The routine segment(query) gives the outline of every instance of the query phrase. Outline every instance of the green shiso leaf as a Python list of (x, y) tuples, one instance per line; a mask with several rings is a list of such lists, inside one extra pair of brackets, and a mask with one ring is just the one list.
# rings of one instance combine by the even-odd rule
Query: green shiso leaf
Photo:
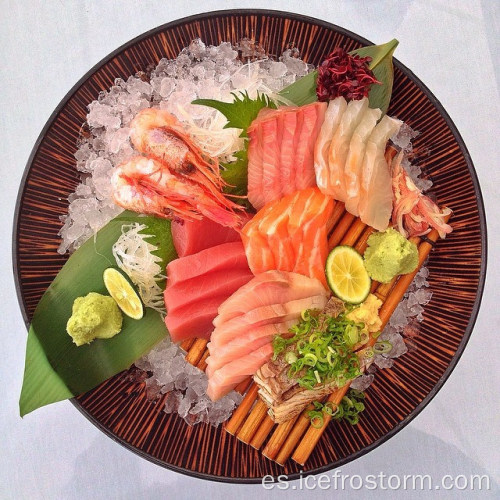
[(231, 103), (210, 99), (195, 99), (192, 104), (204, 105), (218, 110), (227, 118), (228, 122), (223, 128), (233, 128), (242, 129), (241, 137), (247, 137), (246, 130), (251, 123), (257, 116), (260, 110), (266, 107), (275, 109), (276, 105), (264, 94), (258, 94), (255, 99), (251, 99), (246, 91), (238, 94), (232, 93), (234, 99)]
[[(351, 51), (350, 54), (356, 54), (362, 57), (368, 56), (372, 58), (369, 67), (381, 84), (372, 85), (369, 94), (369, 102), (371, 108), (380, 108), (385, 114), (389, 105), (392, 92), (393, 82), (393, 67), (392, 56), (399, 42), (395, 39), (385, 44), (369, 46)], [(317, 101), (316, 88), (317, 71), (313, 71), (280, 91), (279, 94), (289, 101), (298, 106), (300, 106)]]
[[(234, 154), (236, 159), (232, 162), (222, 163), (221, 176), (228, 185), (225, 191), (226, 193), (239, 196), (246, 196), (247, 192), (247, 176), (248, 158), (247, 141), (245, 141), (245, 149), (239, 151)], [(235, 201), (238, 202), (237, 198)]]
[(226, 117), (228, 121), (224, 128), (235, 128), (243, 130), (239, 136), (245, 138), (243, 149), (235, 153), (235, 161), (222, 163), (221, 175), (228, 185), (225, 191), (228, 194), (240, 196), (246, 196), (247, 192), (248, 143), (247, 136), (247, 129), (263, 108), (267, 108), (276, 109), (276, 105), (266, 94), (258, 94), (255, 99), (250, 98), (247, 92), (240, 92), (239, 95), (233, 92), (234, 101), (229, 103), (211, 99), (199, 99), (192, 101), (192, 104), (204, 105), (218, 110)]
[(158, 253), (163, 261), (160, 265), (164, 266), (171, 260), (177, 257), (172, 240), (169, 221), (150, 216), (143, 216), (126, 211), (111, 221), (92, 238), (82, 245), (67, 261), (41, 299), (34, 314), (28, 337), (25, 372), (20, 400), (20, 412), (22, 416), (42, 406), (84, 393), (110, 377), (130, 367), (133, 362), (145, 354), (167, 335), (166, 327), (160, 313), (148, 308), (140, 321), (124, 316), (122, 331), (112, 339), (97, 339), (87, 345), (77, 347), (66, 331), (66, 323), (71, 314), (74, 299), (94, 291), (107, 295), (102, 276), (105, 269), (116, 265), (111, 248), (121, 234), (122, 225), (136, 222), (147, 225), (146, 233), (153, 236), (147, 240), (158, 247)]

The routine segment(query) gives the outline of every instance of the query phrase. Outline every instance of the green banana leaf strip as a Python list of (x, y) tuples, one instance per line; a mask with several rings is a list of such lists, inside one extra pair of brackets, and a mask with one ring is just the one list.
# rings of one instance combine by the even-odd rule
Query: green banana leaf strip
[[(385, 44), (369, 46), (354, 50), (349, 54), (356, 54), (362, 57), (370, 56), (372, 60), (369, 66), (375, 76), (382, 84), (372, 85), (369, 94), (369, 102), (371, 108), (379, 108), (385, 113), (388, 109), (392, 93), (393, 81), (393, 67), (392, 56), (399, 42), (395, 39)], [(309, 104), (317, 100), (316, 91), (316, 87), (317, 71), (313, 71), (280, 91), (279, 94), (287, 100), (298, 106)]]
[(42, 406), (84, 393), (110, 377), (128, 368), (138, 359), (149, 351), (168, 334), (165, 324), (158, 312), (146, 307), (142, 320), (134, 320), (124, 315), (122, 331), (112, 339), (97, 339), (87, 345), (77, 347), (66, 331), (66, 323), (71, 314), (74, 299), (92, 292), (107, 294), (102, 277), (104, 269), (117, 266), (111, 250), (112, 246), (120, 236), (123, 224), (138, 222), (147, 226), (143, 233), (153, 235), (148, 241), (159, 247), (157, 253), (163, 260), (162, 267), (177, 257), (172, 240), (169, 221), (149, 216), (141, 216), (131, 212), (124, 212), (111, 221), (92, 238), (82, 245), (68, 260), (41, 299), (34, 314), (28, 336), (25, 371), (20, 400), (20, 412), (22, 416)]
[(392, 92), (394, 75), (393, 62), (393, 54), (399, 42), (395, 38), (393, 40), (383, 45), (363, 47), (352, 52), (362, 57), (368, 56), (372, 58), (369, 67), (373, 72), (378, 81), (382, 82), (382, 85), (372, 85), (369, 94), (370, 108), (380, 108), (384, 114), (386, 113), (390, 103)]

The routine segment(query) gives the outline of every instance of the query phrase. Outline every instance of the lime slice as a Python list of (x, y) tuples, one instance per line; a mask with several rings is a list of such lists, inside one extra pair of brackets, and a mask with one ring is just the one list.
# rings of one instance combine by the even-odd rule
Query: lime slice
[(125, 315), (137, 320), (143, 318), (143, 308), (141, 300), (125, 276), (117, 270), (113, 268), (107, 268), (103, 274), (104, 283), (110, 295), (116, 302)]
[(334, 248), (328, 256), (326, 263), (326, 276), (328, 284), (335, 295), (345, 302), (353, 304), (358, 304), (364, 301), (370, 292), (371, 280), (364, 266), (363, 258), (353, 247), (341, 245)]

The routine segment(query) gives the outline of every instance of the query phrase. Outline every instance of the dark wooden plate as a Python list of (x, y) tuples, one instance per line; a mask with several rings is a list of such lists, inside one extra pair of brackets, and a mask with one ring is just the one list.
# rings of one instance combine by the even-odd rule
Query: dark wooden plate
[[(265, 475), (287, 474), (295, 479), (302, 468), (306, 474), (325, 471), (350, 461), (373, 449), (400, 430), (419, 413), (443, 385), (464, 349), (473, 327), (480, 304), (486, 269), (486, 224), (480, 189), (470, 156), (451, 119), (430, 91), (405, 67), (396, 61), (394, 92), (389, 113), (402, 119), (421, 133), (414, 141), (419, 163), (426, 175), (432, 178), (439, 203), (453, 208), (453, 233), (437, 245), (429, 261), (432, 300), (426, 307), (422, 333), (416, 340), (417, 348), (397, 361), (392, 369), (380, 371), (367, 393), (367, 407), (358, 426), (334, 423), (329, 426), (304, 468), (291, 461), (283, 468), (220, 429), (203, 424), (191, 428), (176, 416), (163, 413), (160, 406), (147, 401), (143, 384), (132, 381), (126, 373), (119, 374), (88, 393), (74, 400), (75, 406), (106, 434), (143, 457), (165, 467), (202, 478), (233, 482), (257, 482)], [(199, 37), (211, 45), (224, 41), (236, 42), (244, 37), (254, 38), (271, 54), (279, 54), (290, 44), (297, 46), (306, 62), (317, 64), (338, 44), (350, 50), (370, 43), (357, 35), (323, 21), (283, 12), (256, 10), (237, 10), (208, 13), (183, 19), (159, 27), (136, 38), (115, 51), (89, 71), (71, 90), (55, 110), (38, 138), (28, 162), (19, 193), (14, 223), (13, 246), (14, 272), (21, 309), (27, 324), (41, 296), (67, 258), (56, 253), (59, 242), (60, 217), (67, 209), (67, 198), (79, 182), (74, 157), (79, 131), (85, 120), (88, 104), (96, 98), (101, 90), (109, 88), (117, 77), (125, 78), (156, 63), (163, 57), (172, 58), (194, 38)]]

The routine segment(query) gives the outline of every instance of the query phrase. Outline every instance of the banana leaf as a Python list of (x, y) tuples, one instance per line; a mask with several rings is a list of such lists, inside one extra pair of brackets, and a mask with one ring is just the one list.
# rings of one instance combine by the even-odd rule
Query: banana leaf
[(128, 368), (138, 359), (149, 351), (168, 334), (164, 321), (159, 313), (146, 307), (142, 320), (133, 320), (124, 315), (122, 331), (112, 339), (97, 339), (89, 344), (77, 347), (66, 331), (66, 324), (71, 314), (74, 299), (92, 292), (107, 294), (102, 277), (105, 269), (117, 265), (110, 249), (120, 236), (123, 225), (135, 222), (147, 225), (143, 233), (153, 235), (148, 241), (158, 247), (157, 255), (162, 259), (162, 267), (177, 256), (173, 245), (169, 221), (149, 216), (142, 216), (127, 211), (116, 217), (76, 251), (70, 257), (40, 300), (33, 317), (28, 334), (24, 379), (20, 399), (20, 411), (21, 417), (42, 406), (87, 392), (108, 378)]
[[(381, 84), (372, 85), (370, 89), (368, 97), (371, 108), (380, 108), (384, 113), (387, 111), (392, 93), (393, 81), (393, 67), (392, 56), (399, 42), (395, 39), (385, 44), (369, 46), (354, 50), (349, 54), (356, 54), (362, 57), (368, 56), (372, 58), (369, 67)], [(278, 94), (299, 107), (317, 101), (316, 90), (317, 70), (315, 70), (280, 91)]]

